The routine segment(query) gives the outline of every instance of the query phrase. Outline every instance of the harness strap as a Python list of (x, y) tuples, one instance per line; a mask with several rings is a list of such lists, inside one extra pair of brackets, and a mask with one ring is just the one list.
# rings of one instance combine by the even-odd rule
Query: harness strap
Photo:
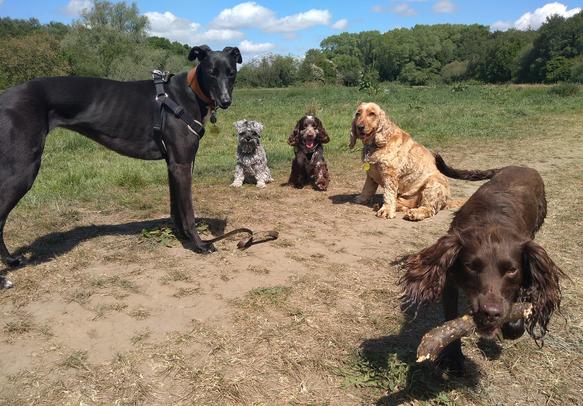
[(168, 158), (167, 150), (162, 137), (165, 126), (167, 110), (171, 112), (178, 118), (184, 122), (189, 130), (200, 140), (204, 136), (205, 130), (204, 126), (200, 121), (196, 120), (181, 106), (169, 97), (165, 90), (165, 85), (173, 75), (168, 72), (163, 72), (155, 69), (152, 74), (156, 94), (155, 99), (156, 108), (154, 110), (153, 127), (154, 138), (166, 161)]

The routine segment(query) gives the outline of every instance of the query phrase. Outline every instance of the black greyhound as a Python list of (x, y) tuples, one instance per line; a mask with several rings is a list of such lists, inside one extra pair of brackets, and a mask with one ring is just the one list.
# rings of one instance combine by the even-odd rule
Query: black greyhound
[[(193, 243), (195, 250), (205, 253), (215, 251), (212, 241), (202, 241), (196, 230), (191, 191), (192, 170), (200, 139), (181, 119), (171, 113), (167, 114), (160, 137), (157, 141), (152, 130), (160, 107), (154, 100), (156, 93), (152, 80), (121, 82), (97, 78), (71, 77), (52, 77), (35, 79), (6, 90), (0, 97), (0, 258), (9, 265), (18, 266), (23, 258), (11, 256), (4, 242), (3, 231), (6, 220), (10, 212), (31, 187), (39, 171), (46, 135), (52, 128), (61, 127), (76, 131), (123, 155), (146, 160), (167, 159), (172, 219), (180, 232)], [(232, 100), (232, 92), (237, 72), (237, 64), (243, 61), (237, 47), (227, 47), (220, 51), (212, 51), (207, 45), (192, 47), (188, 57), (190, 61), (199, 60), (198, 66), (189, 72), (171, 77), (165, 85), (166, 94), (200, 123), (204, 123), (209, 115), (217, 108), (228, 109)]]

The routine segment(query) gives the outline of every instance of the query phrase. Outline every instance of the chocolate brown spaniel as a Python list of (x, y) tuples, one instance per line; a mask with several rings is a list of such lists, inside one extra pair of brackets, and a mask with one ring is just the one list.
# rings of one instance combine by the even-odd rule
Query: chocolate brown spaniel
[[(403, 291), (402, 299), (405, 306), (418, 305), (442, 299), (445, 318), (450, 321), (458, 316), (458, 290), (464, 292), (471, 306), (471, 311), (479, 334), (490, 338), (500, 331), (504, 338), (513, 339), (520, 337), (526, 331), (538, 342), (544, 338), (551, 315), (560, 306), (561, 295), (559, 280), (564, 274), (548, 255), (544, 249), (533, 240), (535, 233), (542, 226), (546, 213), (546, 203), (543, 180), (536, 170), (524, 167), (509, 166), (495, 170), (495, 176), (477, 190), (455, 215), (448, 232), (433, 245), (407, 258), (404, 263), (405, 273), (400, 280)], [(448, 346), (442, 353), (439, 361), (444, 368), (459, 375), (463, 372), (464, 358), (461, 349), (461, 341), (457, 340)], [(502, 323), (514, 302), (528, 302), (533, 304), (533, 314), (526, 322), (522, 319), (512, 323)], [(463, 177), (461, 172), (447, 166), (437, 154), (436, 162), (439, 169), (451, 177)]]
[(321, 191), (325, 191), (329, 185), (330, 179), (326, 162), (323, 153), (324, 153), (323, 144), (328, 143), (330, 139), (320, 119), (313, 115), (304, 115), (297, 123), (292, 133), (288, 139), (288, 144), (294, 147), (295, 156), (292, 162), (292, 168), (288, 183), (297, 188), (301, 188), (311, 182), (314, 188)]

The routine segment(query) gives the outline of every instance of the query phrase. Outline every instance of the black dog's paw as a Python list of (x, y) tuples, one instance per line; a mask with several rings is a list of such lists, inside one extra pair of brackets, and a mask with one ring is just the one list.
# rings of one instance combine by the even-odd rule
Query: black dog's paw
[(11, 256), (3, 258), (4, 261), (8, 266), (13, 268), (22, 266), (25, 262), (25, 260), (24, 256), (20, 255), (18, 256)]
[(437, 366), (447, 375), (458, 377), (464, 376), (465, 371), (465, 367), (464, 362), (465, 358), (461, 352), (457, 353), (452, 353), (445, 351), (437, 358), (436, 362)]
[(208, 254), (218, 251), (212, 243), (206, 243), (202, 242), (201, 244), (196, 246), (195, 249), (198, 252), (204, 254)]

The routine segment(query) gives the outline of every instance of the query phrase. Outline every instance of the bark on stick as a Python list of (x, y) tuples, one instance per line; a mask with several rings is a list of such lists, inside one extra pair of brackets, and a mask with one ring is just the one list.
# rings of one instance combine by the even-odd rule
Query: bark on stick
[[(422, 362), (426, 360), (430, 360), (435, 361), (440, 352), (448, 345), (456, 340), (474, 333), (476, 329), (475, 321), (471, 315), (464, 315), (463, 317), (448, 321), (439, 326), (434, 328), (424, 335), (417, 350), (417, 362)], [(526, 320), (530, 317), (532, 310), (532, 305), (529, 303), (515, 303), (512, 308), (507, 318), (504, 319), (502, 323), (512, 322), (523, 318)]]

